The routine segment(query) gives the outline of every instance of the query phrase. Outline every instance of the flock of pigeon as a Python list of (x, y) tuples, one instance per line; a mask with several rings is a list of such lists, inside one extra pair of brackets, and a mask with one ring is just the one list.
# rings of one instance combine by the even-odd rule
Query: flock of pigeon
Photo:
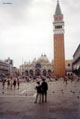
[[(79, 93), (80, 95), (80, 91), (78, 89), (77, 92), (75, 91), (74, 90), (76, 87), (75, 85), (72, 91), (71, 89), (70, 92), (70, 93), (75, 94), (77, 94), (76, 98), (79, 99), (80, 98)], [(59, 91), (63, 94), (65, 94), (65, 93), (64, 89), (62, 89)], [(55, 91), (51, 92), (54, 94), (57, 92)], [(75, 81), (78, 83), (79, 81), (80, 80)], [(68, 84), (67, 82), (66, 85)], [(74, 82), (74, 81), (73, 80), (73, 82)]]

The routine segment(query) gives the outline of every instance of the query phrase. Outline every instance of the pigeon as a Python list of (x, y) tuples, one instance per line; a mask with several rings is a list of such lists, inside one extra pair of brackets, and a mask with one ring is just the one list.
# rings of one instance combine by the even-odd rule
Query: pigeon
[(63, 91), (63, 89), (60, 90)]
[(79, 96), (77, 96), (77, 99), (79, 99)]
[(51, 92), (54, 93), (55, 93), (55, 91)]
[(61, 89), (62, 94), (64, 94), (63, 89)]
[(4, 91), (1, 93), (4, 94)]
[(72, 92), (72, 91), (73, 90), (69, 91)]
[(71, 93), (76, 93), (74, 91)]

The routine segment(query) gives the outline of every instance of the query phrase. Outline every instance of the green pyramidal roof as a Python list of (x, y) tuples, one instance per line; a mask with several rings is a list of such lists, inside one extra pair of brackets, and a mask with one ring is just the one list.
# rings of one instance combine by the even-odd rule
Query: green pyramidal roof
[(62, 15), (61, 9), (59, 3), (59, 1), (57, 1), (56, 12), (55, 10), (55, 15)]

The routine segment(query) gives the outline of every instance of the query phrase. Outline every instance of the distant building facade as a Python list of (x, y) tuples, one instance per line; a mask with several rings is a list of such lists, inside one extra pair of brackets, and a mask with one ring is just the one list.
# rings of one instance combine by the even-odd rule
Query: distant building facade
[[(46, 55), (41, 55), (41, 57), (36, 60), (35, 58), (31, 63), (29, 61), (28, 63), (24, 62), (25, 63), (21, 65), (19, 69), (19, 71), (20, 75), (31, 76), (44, 76), (53, 77), (54, 73), (53, 61), (51, 62), (49, 61)], [(66, 66), (65, 64), (66, 69), (66, 73), (67, 75), (72, 73), (72, 60), (66, 60)]]
[(8, 74), (13, 75), (13, 60), (9, 58), (5, 60), (4, 61), (0, 60), (0, 76), (2, 74), (6, 75), (10, 75)]
[(73, 55), (73, 65), (72, 63), (73, 71), (74, 73), (80, 76), (80, 43), (74, 54)]
[(4, 61), (7, 62), (9, 65), (9, 72), (12, 76), (13, 74), (13, 60), (9, 58)]
[(23, 75), (23, 74), (27, 76), (42, 76), (40, 75), (47, 76), (51, 76), (53, 71), (53, 66), (49, 61), (46, 55), (40, 55), (42, 56), (38, 59), (37, 60), (35, 59), (30, 63), (31, 62), (27, 63), (26, 62), (22, 65), (21, 65), (19, 70), (21, 75)]
[(71, 75), (72, 73), (72, 64), (73, 60), (66, 60), (65, 62), (66, 74), (67, 75)]
[(1, 60), (0, 61), (0, 75), (8, 75), (9, 71), (9, 64)]
[(13, 67), (13, 76), (15, 77), (19, 76), (19, 68), (15, 67)]

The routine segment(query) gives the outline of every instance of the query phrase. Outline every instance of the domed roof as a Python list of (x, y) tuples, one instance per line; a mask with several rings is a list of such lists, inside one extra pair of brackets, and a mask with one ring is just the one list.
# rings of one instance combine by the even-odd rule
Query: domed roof
[(38, 62), (50, 63), (49, 62), (49, 61), (47, 57), (47, 56), (42, 54), (40, 58), (39, 57)]
[(36, 63), (36, 58), (34, 58), (34, 61), (33, 59), (32, 63)]

